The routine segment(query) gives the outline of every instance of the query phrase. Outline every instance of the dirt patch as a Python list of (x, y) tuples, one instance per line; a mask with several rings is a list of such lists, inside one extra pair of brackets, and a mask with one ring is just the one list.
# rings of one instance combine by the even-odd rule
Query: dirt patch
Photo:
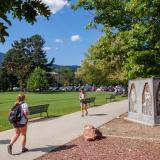
[(127, 114), (125, 114), (121, 116), (120, 117), (113, 120), (112, 121), (101, 126), (100, 129), (102, 131), (103, 135), (119, 137), (138, 139), (153, 140), (160, 141), (160, 126), (154, 126), (154, 127), (137, 123), (132, 122), (124, 119), (127, 117)]
[(36, 160), (103, 160), (101, 159), (108, 160), (159, 160), (160, 150), (160, 126), (152, 127), (135, 123), (128, 121), (124, 120), (125, 114), (119, 118), (115, 119), (110, 122), (103, 125), (99, 128), (106, 137), (100, 140), (94, 141), (89, 142), (84, 140), (82, 136), (70, 142), (39, 158)]

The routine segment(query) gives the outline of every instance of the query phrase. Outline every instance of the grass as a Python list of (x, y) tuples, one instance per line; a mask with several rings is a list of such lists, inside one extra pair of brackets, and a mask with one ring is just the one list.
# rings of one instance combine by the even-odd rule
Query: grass
[[(77, 92), (53, 92), (49, 93), (26, 93), (26, 101), (28, 105), (29, 106), (43, 104), (49, 103), (49, 116), (60, 116), (78, 111), (80, 110), (79, 99), (79, 93)], [(18, 92), (2, 92), (4, 93), (0, 93), (0, 131), (6, 130), (11, 128), (11, 126), (8, 121), (7, 119), (8, 117), (8, 113), (10, 109), (13, 105), (18, 94)], [(112, 93), (102, 92), (87, 92), (87, 96), (89, 97), (93, 96), (97, 98), (96, 99), (95, 105), (98, 106), (99, 106), (106, 103), (106, 96)], [(126, 97), (117, 96), (116, 99), (118, 100), (125, 99)]]

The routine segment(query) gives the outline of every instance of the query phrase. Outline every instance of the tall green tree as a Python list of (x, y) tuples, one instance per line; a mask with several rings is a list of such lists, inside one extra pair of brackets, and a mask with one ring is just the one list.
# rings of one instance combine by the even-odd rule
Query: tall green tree
[(34, 91), (38, 89), (41, 91), (41, 90), (46, 88), (48, 87), (48, 83), (46, 75), (46, 71), (42, 69), (39, 67), (37, 67), (31, 74), (29, 78), (27, 83), (27, 87), (29, 91)]
[(8, 28), (8, 26), (11, 26), (10, 15), (12, 15), (12, 17), (20, 20), (24, 19), (29, 23), (34, 24), (36, 21), (37, 16), (41, 15), (42, 16), (46, 17), (48, 19), (51, 13), (47, 5), (42, 2), (42, 0), (0, 0), (0, 19), (1, 17), (0, 24), (0, 42), (4, 42), (5, 41), (5, 37), (9, 35), (7, 31), (6, 31)]
[(5, 73), (2, 67), (0, 67), (0, 91), (4, 91), (8, 89), (9, 88), (9, 84), (8, 79), (6, 72)]
[(79, 76), (88, 83), (91, 84), (104, 85), (110, 83), (122, 82), (125, 81), (125, 74), (122, 69), (123, 65), (123, 63), (122, 63), (125, 59), (127, 55), (126, 54), (122, 47), (123, 46), (123, 42), (119, 40), (116, 39), (115, 35), (111, 34), (109, 35), (111, 36), (103, 36), (93, 45), (89, 48), (84, 60), (82, 62), (81, 67), (77, 72), (76, 74), (79, 78)]
[(46, 68), (47, 62), (46, 56), (46, 52), (43, 49), (45, 41), (44, 40), (41, 36), (37, 35), (35, 35), (29, 38), (23, 39), (22, 39), (19, 41), (15, 41), (12, 46), (12, 50), (11, 48), (5, 55), (3, 65), (8, 75), (10, 76), (12, 75), (17, 77), (21, 90), (24, 90), (26, 86), (26, 83), (30, 73), (37, 67)]
[(0, 90), (3, 91), (7, 91), (8, 90), (13, 91), (13, 87), (18, 86), (18, 81), (16, 76), (12, 75), (8, 75), (6, 71), (4, 69), (0, 69)]
[(69, 85), (73, 85), (75, 77), (74, 71), (70, 70), (72, 69), (65, 68), (61, 68), (58, 72), (63, 78), (62, 79), (62, 83), (61, 81), (62, 85), (66, 86)]
[[(72, 8), (77, 9), (81, 7), (93, 13), (93, 20), (89, 23), (87, 27), (94, 27), (98, 25), (98, 24), (102, 24), (104, 33), (105, 33), (108, 39), (112, 37), (108, 36), (112, 33), (114, 36), (114, 43), (111, 43), (108, 49), (110, 48), (112, 49), (117, 48), (117, 52), (114, 51), (109, 53), (111, 56), (114, 52), (114, 58), (122, 57), (120, 55), (122, 52), (125, 58), (123, 58), (121, 63), (123, 64), (121, 68), (121, 73), (125, 72), (125, 77), (129, 78), (144, 77), (148, 77), (153, 76), (155, 77), (160, 76), (160, 72), (157, 71), (160, 66), (160, 15), (159, 11), (160, 5), (160, 0), (131, 0), (127, 1), (115, 0), (77, 0), (76, 4)], [(108, 50), (104, 53), (107, 54)], [(117, 69), (115, 68), (115, 74)]]

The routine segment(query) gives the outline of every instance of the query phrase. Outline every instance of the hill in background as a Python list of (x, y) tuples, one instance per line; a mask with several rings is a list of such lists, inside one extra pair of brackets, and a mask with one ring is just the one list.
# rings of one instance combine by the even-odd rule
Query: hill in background
[[(61, 70), (59, 69), (63, 68), (67, 69), (65, 68), (72, 70), (73, 71), (77, 71), (77, 68), (81, 67), (77, 65), (61, 65), (53, 64), (53, 68), (56, 70)], [(4, 55), (1, 51), (0, 53), (0, 64), (1, 64), (4, 58)]]
[(64, 68), (67, 69), (65, 68), (75, 71), (76, 71), (78, 70), (76, 69), (81, 67), (77, 65), (59, 65), (53, 64), (53, 68), (56, 70), (60, 70), (60, 69)]

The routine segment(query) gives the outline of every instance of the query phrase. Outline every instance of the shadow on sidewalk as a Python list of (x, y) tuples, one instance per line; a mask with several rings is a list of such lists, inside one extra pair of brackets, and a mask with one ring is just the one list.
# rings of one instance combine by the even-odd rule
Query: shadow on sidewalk
[(8, 139), (6, 140), (0, 140), (0, 144), (9, 144), (10, 142), (10, 140)]
[(43, 147), (39, 148), (30, 149), (29, 152), (37, 152), (35, 151), (48, 152), (46, 153), (51, 152), (57, 152), (58, 151), (70, 149), (76, 146), (77, 145), (68, 145), (58, 146), (54, 146), (48, 145), (47, 147)]
[(58, 152), (58, 151), (70, 149), (77, 146), (78, 145), (62, 145), (64, 146), (60, 146), (51, 151), (52, 152)]
[(46, 121), (54, 119), (61, 117), (61, 115), (54, 116), (50, 115), (49, 117), (41, 117), (29, 119), (29, 123), (33, 123), (37, 122)]
[(88, 114), (88, 116), (105, 116), (109, 114), (107, 114)]
[[(58, 148), (55, 146), (48, 145), (47, 147), (35, 148), (31, 149), (30, 148), (28, 152), (35, 152), (39, 151), (47, 153), (51, 151), (55, 148)], [(14, 155), (19, 155), (23, 153), (21, 152), (17, 153), (12, 154)], [(27, 152), (26, 151), (26, 153), (27, 153)]]
[(56, 146), (48, 145), (49, 146), (38, 148), (34, 148), (29, 150), (29, 152), (34, 152), (38, 151), (45, 152), (49, 152), (53, 150), (55, 147), (56, 149)]

